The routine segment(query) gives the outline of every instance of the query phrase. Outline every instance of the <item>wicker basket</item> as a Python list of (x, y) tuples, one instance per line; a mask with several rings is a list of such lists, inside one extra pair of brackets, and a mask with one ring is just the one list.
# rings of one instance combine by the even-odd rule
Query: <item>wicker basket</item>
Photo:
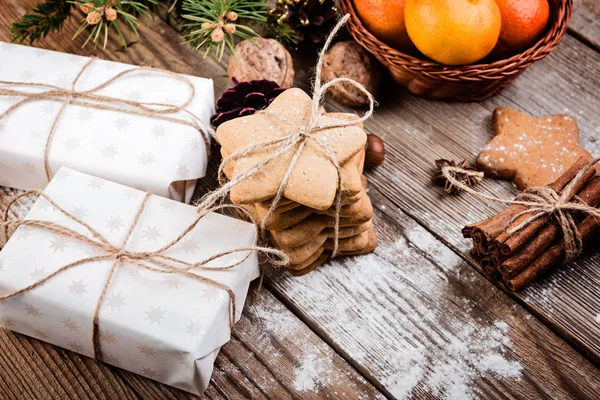
[(354, 8), (353, 0), (338, 0), (342, 14), (350, 13), (351, 17), (347, 24), (348, 29), (356, 41), (375, 56), (382, 64), (388, 68), (394, 80), (399, 84), (408, 88), (413, 94), (430, 98), (460, 101), (478, 101), (496, 94), (509, 85), (532, 63), (545, 57), (557, 46), (566, 31), (571, 15), (573, 0), (549, 0), (551, 11), (547, 31), (544, 37), (527, 50), (510, 58), (490, 63), (454, 67), (440, 64), (429, 60), (422, 60), (400, 52), (388, 46), (369, 33), (362, 24)]

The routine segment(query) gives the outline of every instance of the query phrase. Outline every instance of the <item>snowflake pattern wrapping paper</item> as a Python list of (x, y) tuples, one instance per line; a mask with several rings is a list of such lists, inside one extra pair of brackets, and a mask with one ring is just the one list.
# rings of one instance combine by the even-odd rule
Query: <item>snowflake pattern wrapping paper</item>
[[(70, 103), (59, 118), (48, 154), (48, 164), (53, 174), (64, 166), (176, 200), (190, 202), (197, 179), (204, 176), (208, 158), (205, 140), (195, 128), (180, 123), (121, 112), (89, 108)], [(38, 100), (24, 104), (0, 120), (0, 185), (20, 189), (42, 189), (48, 182), (44, 165), (44, 155), (47, 137), (63, 103), (58, 100)], [(49, 84), (68, 90), (78, 74), (90, 59), (85, 57), (0, 42), (0, 81)], [(191, 95), (191, 88), (176, 77), (154, 71), (138, 71), (119, 78), (97, 94), (133, 101), (174, 105), (182, 105)], [(74, 90), (84, 91), (105, 82), (121, 72), (133, 68), (131, 65), (95, 59), (85, 70), (77, 82)], [(194, 100), (186, 108), (207, 125), (214, 110), (213, 80), (185, 75), (195, 88)], [(0, 96), (0, 114), (23, 98), (15, 96)], [(37, 87), (25, 87), (14, 85), (0, 85), (6, 88), (38, 93), (45, 90)], [(191, 122), (193, 118), (181, 110), (171, 116)], [(118, 103), (117, 107), (128, 108)]]
[[(163, 274), (138, 268), (121, 260), (99, 313), (99, 340), (105, 362), (172, 386), (200, 395), (209, 383), (214, 361), (221, 346), (230, 339), (229, 296), (225, 290), (178, 274)], [(84, 264), (64, 271), (34, 289), (0, 302), (0, 326), (92, 357), (92, 316), (114, 259)], [(122, 243), (145, 196), (144, 192), (67, 169), (62, 167), (43, 192), (58, 205), (92, 227), (111, 243), (118, 246)], [(100, 254), (101, 250), (89, 244), (36, 227), (19, 226), (0, 253), (0, 295), (11, 293), (47, 276), (67, 264), (80, 259)], [(164, 254), (185, 262), (197, 262), (223, 251), (250, 246), (254, 243), (255, 229), (250, 223), (211, 212), (187, 235)], [(151, 196), (125, 248), (132, 252), (157, 250), (179, 236), (198, 214), (194, 207), (156, 196)], [(250, 282), (259, 276), (257, 256), (253, 253), (241, 264), (228, 271), (199, 271), (195, 273), (227, 285), (236, 295), (236, 322), (240, 317)], [(25, 219), (50, 221), (84, 234), (88, 231), (57, 210), (45, 198), (39, 198)], [(208, 268), (229, 265), (248, 256), (246, 252), (231, 254), (209, 263)]]

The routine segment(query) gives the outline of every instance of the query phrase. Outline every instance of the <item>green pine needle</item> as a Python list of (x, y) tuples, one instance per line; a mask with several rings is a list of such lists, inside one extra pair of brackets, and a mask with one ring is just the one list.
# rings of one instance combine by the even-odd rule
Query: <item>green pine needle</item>
[(21, 21), (13, 23), (10, 28), (11, 36), (11, 40), (18, 43), (21, 43), (27, 40), (31, 44), (35, 41), (47, 36), (49, 32), (60, 30), (64, 22), (70, 14), (72, 8), (72, 4), (65, 0), (47, 0), (46, 2), (37, 4), (32, 13), (25, 14)]
[[(75, 7), (92, 8), (101, 15), (100, 21), (92, 26), (85, 18), (81, 21), (81, 25), (74, 35), (73, 40), (86, 32), (87, 37), (82, 46), (92, 43), (106, 47), (111, 32), (115, 32), (120, 44), (125, 48), (128, 42), (126, 33), (139, 36), (138, 30), (141, 20), (150, 20), (159, 7), (166, 6), (175, 7), (178, 1), (184, 1), (181, 5), (182, 31), (186, 41), (194, 50), (205, 52), (205, 57), (212, 54), (220, 61), (223, 57), (226, 49), (234, 52), (235, 39), (246, 40), (260, 35), (249, 26), (261, 25), (273, 37), (288, 47), (293, 47), (299, 41), (296, 33), (286, 24), (279, 21), (270, 14), (267, 1), (246, 0), (95, 0), (47, 0), (36, 5), (32, 12), (27, 14), (19, 21), (12, 24), (10, 28), (12, 41), (21, 43), (27, 40), (30, 44), (46, 36), (53, 31), (60, 31), (64, 23)], [(109, 21), (105, 18), (103, 10), (109, 6), (117, 12), (117, 20)], [(215, 41), (211, 35), (216, 28), (221, 30), (224, 39)], [(236, 29), (233, 33), (226, 33), (221, 27), (226, 24)], [(235, 12), (238, 18), (234, 21), (227, 20), (228, 12)]]
[(81, 26), (76, 32), (72, 39), (77, 37), (86, 31), (89, 33), (83, 45), (84, 46), (91, 42), (97, 45), (100, 41), (103, 47), (107, 46), (110, 30), (116, 31), (120, 44), (126, 48), (127, 40), (122, 30), (123, 26), (131, 33), (137, 36), (141, 18), (148, 20), (152, 18), (152, 13), (156, 11), (161, 4), (158, 0), (97, 0), (81, 1), (59, 0), (47, 0), (46, 2), (37, 4), (32, 12), (24, 15), (21, 20), (12, 24), (10, 28), (12, 41), (21, 43), (27, 40), (30, 44), (46, 36), (53, 31), (60, 31), (65, 21), (70, 15), (74, 6), (80, 7), (90, 4), (97, 10), (103, 11), (103, 7), (112, 7), (117, 13), (117, 19), (113, 21), (107, 21), (104, 16), (98, 24), (90, 25), (84, 18), (81, 22)]
[(299, 42), (299, 38), (297, 32), (292, 29), (288, 24), (282, 22), (277, 18), (270, 13), (267, 22), (266, 27), (273, 37), (275, 39), (281, 43), (288, 48), (295, 48)]
[[(266, 1), (228, 0), (183, 0), (181, 17), (186, 21), (182, 26), (182, 32), (190, 46), (197, 52), (204, 51), (205, 57), (211, 53), (214, 48), (214, 57), (220, 62), (227, 47), (233, 51), (234, 43), (234, 37), (245, 39), (259, 36), (254, 30), (245, 24), (249, 22), (258, 22), (266, 25), (268, 18), (268, 9)], [(215, 41), (211, 36), (214, 30), (221, 30), (224, 39)], [(235, 30), (232, 34), (224, 32), (222, 28), (224, 24), (235, 26)], [(227, 14), (234, 11), (239, 18), (234, 21), (227, 20)], [(209, 27), (201, 27), (206, 23)]]
[(139, 18), (152, 19), (151, 11), (160, 4), (155, 0), (144, 0), (140, 1), (134, 0), (103, 0), (81, 1), (75, 0), (69, 2), (79, 7), (86, 7), (90, 4), (92, 4), (96, 12), (101, 12), (106, 7), (113, 8), (117, 14), (117, 19), (109, 22), (103, 15), (100, 22), (94, 25), (90, 25), (85, 18), (81, 21), (81, 27), (72, 38), (74, 39), (87, 30), (89, 34), (82, 47), (84, 47), (91, 42), (97, 45), (101, 38), (102, 47), (105, 48), (108, 42), (109, 31), (113, 29), (116, 31), (119, 42), (123, 47), (127, 47), (127, 39), (122, 30), (121, 25), (125, 27), (129, 33), (139, 37), (138, 27), (140, 26)]

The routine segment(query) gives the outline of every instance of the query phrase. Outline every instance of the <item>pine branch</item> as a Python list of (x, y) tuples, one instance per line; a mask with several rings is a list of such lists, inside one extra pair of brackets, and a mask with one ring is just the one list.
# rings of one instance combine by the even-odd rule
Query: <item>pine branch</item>
[(101, 42), (103, 47), (106, 47), (110, 30), (116, 31), (120, 43), (123, 47), (127, 47), (127, 39), (123, 32), (123, 27), (132, 34), (139, 36), (138, 29), (140, 25), (140, 19), (150, 20), (153, 16), (152, 12), (160, 5), (157, 0), (94, 0), (90, 1), (68, 0), (72, 3), (76, 5), (86, 14), (86, 18), (81, 21), (82, 25), (73, 36), (73, 40), (85, 31), (88, 31), (88, 36), (83, 45), (84, 48), (90, 41), (96, 45)]
[(281, 23), (269, 13), (269, 9), (266, 0), (171, 0), (132, 0), (46, 0), (46, 2), (37, 4), (33, 11), (23, 16), (22, 20), (11, 25), (11, 40), (20, 43), (26, 40), (31, 44), (35, 41), (46, 36), (52, 31), (59, 31), (75, 6), (81, 8), (86, 15), (73, 38), (77, 37), (87, 31), (84, 46), (91, 42), (95, 44), (101, 43), (105, 48), (110, 30), (114, 30), (123, 48), (127, 46), (126, 30), (138, 37), (139, 19), (149, 20), (160, 6), (176, 6), (181, 9), (181, 17), (184, 21), (182, 32), (186, 37), (186, 41), (197, 51), (203, 51), (207, 56), (214, 48), (216, 58), (220, 60), (223, 56), (226, 48), (233, 49), (236, 37), (243, 40), (259, 36), (248, 24), (258, 24), (265, 28), (278, 40), (288, 46), (293, 46), (298, 40), (296, 33), (286, 24)]
[(46, 2), (37, 4), (32, 13), (24, 15), (21, 21), (13, 23), (10, 28), (11, 36), (11, 40), (15, 42), (21, 43), (27, 39), (30, 44), (39, 39), (47, 36), (49, 32), (60, 30), (64, 22), (70, 14), (72, 8), (72, 4), (66, 0), (47, 0)]
[(266, 28), (270, 34), (273, 38), (281, 43), (288, 48), (294, 48), (299, 42), (300, 38), (297, 33), (290, 26), (285, 23), (280, 22), (279, 19), (271, 14), (270, 13), (266, 24)]
[(266, 24), (268, 19), (267, 1), (235, 0), (183, 0), (181, 7), (181, 17), (185, 22), (182, 26), (182, 32), (186, 38), (186, 43), (189, 43), (194, 50), (204, 52), (206, 57), (215, 49), (215, 58), (220, 61), (226, 48), (233, 49), (234, 38), (247, 39), (260, 35), (247, 25), (251, 22)]

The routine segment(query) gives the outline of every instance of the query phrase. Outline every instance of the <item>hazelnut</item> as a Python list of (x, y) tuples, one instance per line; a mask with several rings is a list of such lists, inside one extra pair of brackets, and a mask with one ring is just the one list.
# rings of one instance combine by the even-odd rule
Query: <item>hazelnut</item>
[(294, 73), (292, 57), (282, 44), (273, 39), (255, 38), (251, 40), (245, 40), (239, 43), (235, 48), (235, 54), (230, 56), (228, 66), (228, 77), (235, 78), (240, 81), (247, 81), (265, 79), (271, 80), (279, 84), (281, 87), (288, 88), (293, 85)]
[[(336, 43), (325, 55), (321, 78), (324, 83), (328, 82), (336, 78), (342, 77), (351, 79), (361, 84), (374, 96), (377, 92), (380, 76), (379, 66), (376, 60), (357, 43), (352, 41)], [(347, 83), (338, 83), (331, 88), (329, 92), (334, 99), (340, 103), (348, 106), (357, 107), (368, 104), (368, 96), (355, 87)]]
[(384, 144), (383, 140), (378, 136), (374, 134), (368, 134), (367, 139), (365, 159), (365, 168), (369, 169), (374, 168), (382, 164), (384, 160), (385, 151)]

